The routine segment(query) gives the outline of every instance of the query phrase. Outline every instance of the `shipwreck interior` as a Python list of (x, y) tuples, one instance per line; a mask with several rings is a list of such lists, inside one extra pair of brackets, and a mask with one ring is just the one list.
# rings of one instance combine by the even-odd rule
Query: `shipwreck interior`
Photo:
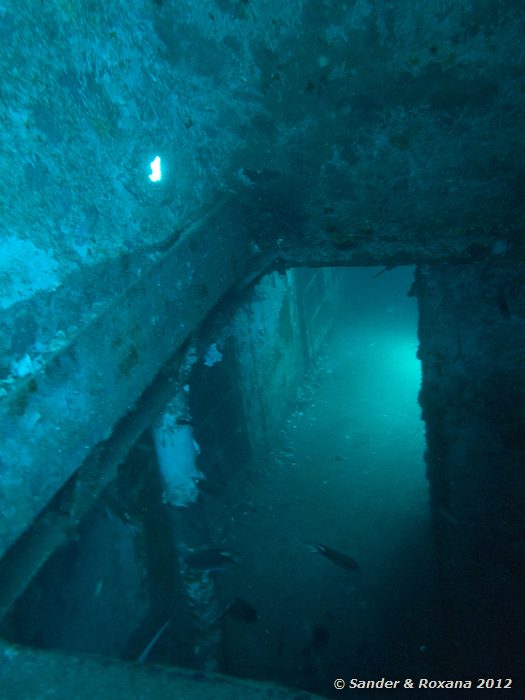
[(525, 5), (509, 0), (405, 0), (289, 0), (132, 0), (110, 3), (50, 1), (39, 6), (20, 0), (0, 6), (3, 138), (11, 155), (1, 155), (0, 314), (0, 688), (1, 698), (290, 698), (339, 697), (334, 680), (370, 682), (361, 692), (368, 698), (388, 679), (391, 697), (404, 697), (403, 682), (464, 683), (471, 698), (494, 686), (500, 697), (524, 697), (525, 611), (525, 242), (524, 233)]

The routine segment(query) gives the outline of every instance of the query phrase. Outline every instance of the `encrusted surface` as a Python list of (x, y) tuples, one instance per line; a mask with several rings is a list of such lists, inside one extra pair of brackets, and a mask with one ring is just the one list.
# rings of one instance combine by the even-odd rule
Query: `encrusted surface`
[[(228, 288), (275, 264), (407, 264), (456, 260), (519, 259), (524, 215), (523, 124), (525, 98), (522, 43), (525, 6), (512, 0), (436, 0), (396, 3), (253, 0), (249, 3), (227, 0), (84, 3), (59, 0), (42, 4), (21, 0), (0, 7), (2, 91), (0, 114), (9, 155), (0, 162), (2, 226), (0, 270), (0, 398), (2, 402), (0, 543), (3, 552), (97, 443), (104, 439), (163, 364)], [(157, 153), (162, 157), (164, 177), (157, 185), (148, 180), (149, 164)], [(209, 222), (206, 217), (227, 195), (231, 202)]]
[(0, 690), (3, 700), (19, 700), (24, 697), (36, 700), (52, 697), (56, 700), (90, 700), (95, 697), (101, 700), (113, 700), (117, 698), (128, 698), (136, 700), (200, 700), (206, 696), (224, 700), (314, 700), (319, 697), (305, 692), (290, 690), (271, 684), (254, 681), (234, 679), (223, 675), (189, 671), (172, 667), (146, 667), (103, 658), (84, 656), (77, 656), (12, 647), (0, 641)]

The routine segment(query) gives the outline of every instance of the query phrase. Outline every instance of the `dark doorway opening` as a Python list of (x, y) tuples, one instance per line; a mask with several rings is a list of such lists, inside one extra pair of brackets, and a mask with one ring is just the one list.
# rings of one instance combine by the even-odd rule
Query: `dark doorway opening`
[[(424, 429), (417, 400), (421, 381), (420, 363), (417, 358), (417, 309), (415, 299), (408, 297), (414, 268), (400, 268), (382, 272), (381, 268), (348, 269), (338, 302), (338, 313), (322, 347), (282, 425), (274, 454), (256, 464), (242, 497), (244, 502), (229, 525), (228, 539), (243, 555), (243, 566), (216, 579), (220, 598), (243, 595), (259, 612), (259, 625), (243, 625), (228, 619), (223, 626), (221, 670), (231, 674), (268, 679), (330, 696), (333, 679), (357, 676), (370, 678), (427, 671), (431, 668), (437, 615), (430, 524), (429, 496), (424, 463)], [(357, 570), (347, 570), (315, 552), (310, 543), (321, 543), (348, 555), (358, 563)]]

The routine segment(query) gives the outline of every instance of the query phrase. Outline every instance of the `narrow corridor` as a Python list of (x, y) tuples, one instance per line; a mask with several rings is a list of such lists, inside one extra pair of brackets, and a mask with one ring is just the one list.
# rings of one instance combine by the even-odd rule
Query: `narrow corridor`
[[(274, 680), (330, 696), (334, 678), (398, 676), (422, 671), (431, 652), (432, 572), (427, 481), (423, 459), (424, 429), (417, 400), (421, 372), (417, 359), (417, 312), (414, 301), (406, 296), (413, 271), (399, 268), (373, 279), (377, 269), (352, 270), (341, 319), (333, 329), (281, 432), (281, 446), (267, 463), (260, 465), (230, 523), (229, 546), (240, 553), (242, 565), (216, 579), (219, 593), (225, 597), (242, 596), (258, 609), (259, 619), (255, 626), (228, 619), (223, 622), (223, 671)], [(347, 571), (308, 549), (308, 541), (319, 542), (347, 553), (360, 564), (358, 571)]]

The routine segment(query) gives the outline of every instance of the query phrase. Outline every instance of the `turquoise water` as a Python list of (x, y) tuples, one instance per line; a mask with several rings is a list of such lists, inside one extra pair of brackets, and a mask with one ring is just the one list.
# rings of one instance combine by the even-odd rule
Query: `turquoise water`
[[(341, 318), (328, 337), (321, 354), (284, 423), (279, 447), (269, 460), (260, 465), (230, 526), (230, 544), (242, 553), (243, 566), (219, 583), (224, 595), (241, 595), (258, 608), (259, 622), (248, 627), (229, 620), (224, 629), (223, 667), (226, 672), (279, 681), (330, 696), (335, 678), (419, 675), (432, 664), (432, 638), (436, 631), (428, 488), (424, 463), (424, 428), (417, 399), (421, 378), (417, 352), (417, 312), (414, 301), (406, 297), (412, 271), (393, 270), (372, 281), (373, 269), (352, 271), (352, 282), (342, 302)], [(347, 553), (359, 563), (358, 572), (345, 571), (319, 555), (310, 553), (305, 543), (311, 539)], [(324, 632), (315, 642), (315, 629)]]

